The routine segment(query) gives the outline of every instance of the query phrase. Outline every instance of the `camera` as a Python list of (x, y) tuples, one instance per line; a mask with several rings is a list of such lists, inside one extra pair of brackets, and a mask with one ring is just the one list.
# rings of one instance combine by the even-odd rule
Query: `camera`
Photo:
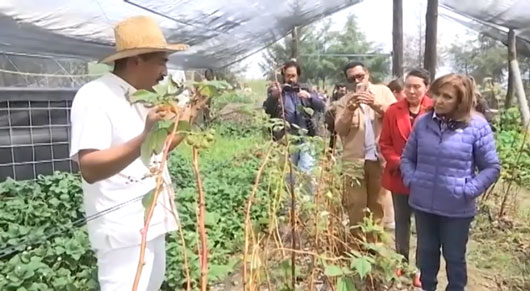
[(283, 87), (283, 91), (288, 92), (294, 92), (299, 93), (301, 89), (299, 85), (300, 84), (284, 84)]

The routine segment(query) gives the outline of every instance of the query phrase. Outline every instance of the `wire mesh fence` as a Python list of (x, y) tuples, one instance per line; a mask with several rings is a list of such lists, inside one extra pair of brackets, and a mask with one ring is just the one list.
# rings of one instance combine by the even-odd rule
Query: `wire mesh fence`
[(18, 180), (34, 179), (41, 174), (47, 175), (57, 171), (75, 172), (78, 170), (75, 163), (70, 160), (69, 155), (70, 125), (70, 110), (72, 101), (76, 91), (75, 89), (42, 89), (20, 88), (0, 88), (0, 181), (4, 181), (8, 177)]

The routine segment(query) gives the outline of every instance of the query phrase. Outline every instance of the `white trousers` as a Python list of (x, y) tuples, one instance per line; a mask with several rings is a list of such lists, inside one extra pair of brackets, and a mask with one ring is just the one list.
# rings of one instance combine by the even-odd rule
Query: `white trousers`
[[(101, 251), (96, 252), (98, 264), (98, 277), (101, 291), (130, 291), (132, 289), (140, 255), (140, 245), (135, 246)], [(155, 291), (159, 290), (163, 282), (165, 274), (166, 261), (165, 246), (165, 235), (161, 235), (147, 243), (144, 260), (145, 264), (143, 267), (138, 289), (138, 291)]]

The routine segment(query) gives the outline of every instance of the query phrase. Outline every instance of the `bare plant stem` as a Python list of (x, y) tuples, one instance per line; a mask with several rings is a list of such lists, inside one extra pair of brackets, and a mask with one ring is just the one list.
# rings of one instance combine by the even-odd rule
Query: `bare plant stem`
[[(287, 125), (285, 113), (285, 108), (282, 94), (283, 88), (278, 97), (281, 106), (283, 123), (284, 137), (286, 137), (287, 143), (287, 152), (289, 164), (289, 180), (291, 199), (291, 232), (292, 250), (296, 249), (296, 242), (295, 238), (296, 228), (296, 211), (295, 207), (296, 205), (295, 201), (294, 182), (294, 175), (292, 163), (289, 148), (288, 134), (287, 129)], [(296, 277), (295, 279), (296, 268), (295, 264), (296, 260), (296, 253), (293, 251), (291, 255), (291, 272), (292, 280), (291, 284), (292, 290), (295, 290), (296, 284)], [(275, 75), (275, 81), (278, 82), (276, 73)]]
[(156, 184), (155, 191), (153, 194), (153, 201), (148, 211), (148, 213), (145, 219), (144, 227), (141, 232), (140, 256), (135, 277), (133, 287), (133, 291), (137, 291), (143, 267), (145, 264), (144, 260), (145, 258), (145, 251), (147, 243), (147, 235), (149, 228), (150, 222), (152, 218), (155, 208), (157, 204), (158, 198), (161, 191), (163, 180), (163, 175), (165, 167), (170, 146), (173, 141), (175, 137), (178, 125), (179, 119), (179, 114), (177, 113), (175, 117), (175, 125), (171, 133), (167, 138), (165, 143), (161, 162), (157, 173), (156, 180)]
[[(186, 251), (186, 244), (183, 231), (182, 226), (180, 223), (180, 221), (174, 212), (172, 211), (173, 216), (177, 224), (178, 229), (181, 242), (182, 254), (183, 252), (184, 265), (186, 276), (186, 289), (187, 291), (191, 290), (191, 279), (188, 259)], [(170, 199), (170, 201), (172, 209), (176, 209), (173, 199)]]
[(487, 190), (485, 196), (484, 194), (481, 200), (483, 202), (488, 201), (497, 184), (498, 180), (496, 181), (495, 181), (493, 185)]
[[(524, 148), (526, 145), (529, 124), (526, 124), (522, 142), (517, 153), (517, 156), (515, 164), (518, 165), (523, 152)], [(513, 182), (512, 178), (509, 182), (508, 186), (503, 198), (500, 209), (499, 214), (499, 218), (504, 216), (505, 212), (505, 209), (511, 186)], [(512, 171), (512, 176), (513, 176), (515, 172), (515, 168), (513, 168)]]
[(257, 173), (254, 185), (251, 193), (247, 201), (247, 205), (245, 219), (245, 241), (243, 259), (243, 278), (244, 290), (246, 290), (248, 277), (247, 272), (247, 258), (249, 243), (250, 223), (251, 225), (250, 218), (250, 214), (253, 201), (256, 193), (258, 189), (262, 174), (269, 159), (269, 157), (272, 151), (273, 147), (271, 146), (267, 152)]
[[(315, 227), (314, 250), (318, 253), (319, 247), (319, 233), (318, 229), (319, 217), (319, 200), (321, 192), (323, 179), (325, 171), (327, 165), (326, 160), (322, 163), (321, 168), (320, 175), (317, 187), (317, 191), (315, 197), (315, 209), (314, 213)], [(316, 257), (313, 256), (311, 265), (310, 288), (310, 290), (314, 290), (314, 280), (315, 270), (314, 266), (315, 266)], [(323, 151), (326, 152), (327, 150)]]
[[(291, 246), (293, 250), (296, 250), (296, 211), (295, 207), (296, 205), (295, 200), (294, 183), (293, 178), (294, 180), (293, 174), (294, 176), (292, 162), (289, 162), (290, 179), (291, 205)], [(291, 256), (291, 262), (292, 290), (296, 290), (296, 275), (295, 277), (296, 269), (296, 252), (292, 250)]]
[(200, 239), (201, 247), (200, 257), (201, 269), (201, 273), (200, 277), (201, 291), (206, 291), (207, 289), (208, 256), (207, 241), (207, 237), (205, 225), (205, 217), (206, 213), (205, 196), (199, 170), (198, 149), (194, 146), (192, 150), (193, 158), (193, 167), (196, 178), (197, 185), (198, 191), (198, 223)]

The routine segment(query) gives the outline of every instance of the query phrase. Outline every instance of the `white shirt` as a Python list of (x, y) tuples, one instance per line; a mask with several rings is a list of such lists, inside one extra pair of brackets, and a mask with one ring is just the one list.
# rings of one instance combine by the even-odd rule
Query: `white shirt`
[[(109, 73), (85, 85), (77, 93), (72, 104), (71, 115), (71, 123), (72, 127), (70, 155), (73, 160), (77, 161), (77, 155), (80, 150), (90, 149), (103, 150), (127, 142), (141, 134), (144, 129), (147, 109), (139, 104), (132, 105), (128, 100), (128, 96), (136, 91), (131, 85), (112, 73)], [(149, 175), (149, 168), (138, 158), (117, 174), (109, 178), (90, 184), (83, 179), (82, 186), (84, 197), (84, 208), (86, 215), (90, 216), (137, 197), (142, 196), (154, 189), (156, 185), (156, 178)], [(87, 223), (89, 237), (93, 248), (97, 250), (106, 250), (137, 245), (141, 244), (141, 231), (144, 225), (144, 207), (140, 199)], [(175, 219), (177, 212), (171, 205), (169, 199), (174, 199), (174, 194), (169, 173), (166, 166), (164, 173), (164, 185), (168, 185), (161, 192), (149, 228), (147, 240), (151, 240), (167, 232), (178, 229)], [(152, 159), (151, 163), (160, 161), (161, 155)]]

